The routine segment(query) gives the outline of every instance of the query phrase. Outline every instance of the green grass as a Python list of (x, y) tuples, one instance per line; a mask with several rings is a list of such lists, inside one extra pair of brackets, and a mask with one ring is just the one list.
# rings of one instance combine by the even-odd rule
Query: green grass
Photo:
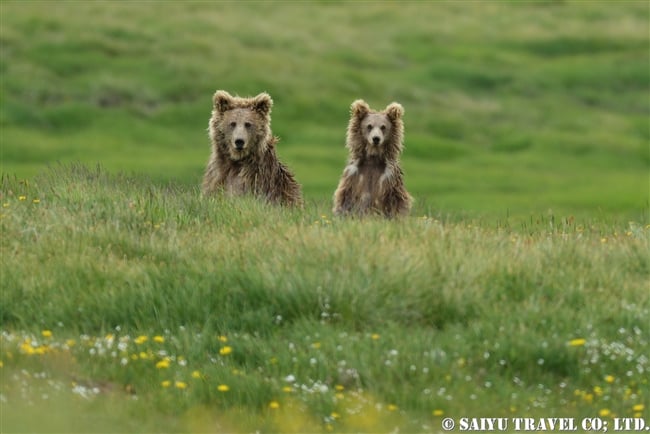
[[(442, 417), (604, 417), (641, 417), (649, 420), (650, 213), (650, 100), (650, 7), (647, 2), (429, 2), (98, 2), (0, 1), (0, 227), (0, 432), (394, 432), (439, 432)], [(307, 203), (303, 210), (277, 209), (249, 199), (201, 198), (198, 187), (210, 152), (206, 129), (216, 88), (244, 96), (269, 91), (274, 100), (272, 129), (282, 138), (277, 151), (303, 185)], [(398, 100), (405, 108), (405, 149), (402, 160), (407, 187), (416, 200), (411, 216), (401, 221), (334, 219), (330, 202), (346, 159), (344, 143), (350, 103), (359, 97), (376, 109)]]
[(648, 316), (650, 312), (650, 227), (643, 222), (584, 220), (553, 215), (492, 221), (431, 214), (392, 222), (380, 219), (346, 220), (331, 218), (327, 203), (309, 202), (304, 210), (278, 209), (250, 199), (201, 198), (197, 187), (155, 184), (150, 181), (77, 166), (58, 166), (30, 183), (4, 176), (2, 187), (2, 288), (0, 295), (3, 432), (207, 432), (320, 432), (437, 431), (442, 415), (452, 417), (593, 417), (606, 410), (620, 417), (646, 416), (650, 405)]
[(30, 179), (55, 161), (101, 164), (109, 170), (142, 173), (159, 182), (173, 181), (186, 186), (198, 185), (209, 153), (206, 128), (215, 89), (246, 95), (267, 91), (274, 97), (273, 129), (281, 138), (278, 154), (296, 173), (308, 199), (331, 199), (346, 158), (344, 142), (350, 102), (361, 97), (378, 109), (396, 99), (406, 107), (406, 147), (403, 157), (407, 186), (419, 202), (442, 212), (488, 215), (555, 213), (587, 217), (595, 213), (636, 220), (648, 208), (650, 151), (649, 100), (650, 8), (646, 2), (482, 2), (470, 8), (453, 2), (413, 3), (246, 3), (164, 2), (153, 7), (149, 2), (1, 2), (0, 43), (2, 172)]

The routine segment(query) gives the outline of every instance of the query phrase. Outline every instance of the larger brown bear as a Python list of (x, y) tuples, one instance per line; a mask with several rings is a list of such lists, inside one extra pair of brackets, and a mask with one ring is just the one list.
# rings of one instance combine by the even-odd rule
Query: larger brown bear
[(213, 108), (208, 130), (211, 141), (212, 151), (203, 179), (203, 194), (210, 194), (221, 191), (231, 196), (251, 194), (272, 203), (290, 206), (301, 206), (303, 202), (301, 188), (288, 168), (278, 160), (275, 149), (278, 138), (273, 136), (270, 125), (271, 121), (270, 114), (273, 102), (268, 93), (262, 93), (252, 98), (233, 97), (227, 91), (217, 90), (213, 97)]
[(380, 112), (373, 111), (364, 100), (355, 100), (351, 106), (351, 118), (348, 125), (346, 146), (349, 150), (349, 158), (334, 196), (334, 205), (333, 212), (338, 215), (357, 215), (378, 214), (390, 218), (409, 214), (412, 202), (412, 198), (405, 188), (399, 158), (403, 148), (403, 140), (404, 128), (402, 119), (404, 110), (400, 104), (393, 102)]

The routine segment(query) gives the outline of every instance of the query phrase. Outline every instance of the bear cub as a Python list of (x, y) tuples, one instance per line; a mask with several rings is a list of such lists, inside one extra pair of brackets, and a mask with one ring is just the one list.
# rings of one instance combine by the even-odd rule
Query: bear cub
[(211, 143), (211, 155), (203, 178), (202, 191), (207, 195), (219, 192), (232, 196), (251, 194), (271, 203), (289, 206), (302, 206), (303, 202), (301, 188), (288, 168), (278, 160), (275, 150), (275, 146), (279, 139), (272, 134), (270, 115), (273, 101), (266, 92), (251, 98), (232, 97), (227, 91), (217, 90), (213, 97), (213, 108), (208, 130)]
[(348, 125), (346, 145), (349, 151), (348, 161), (334, 195), (334, 203), (333, 212), (337, 215), (353, 215), (358, 216), (377, 214), (388, 218), (392, 218), (408, 214), (412, 204), (412, 198), (404, 186), (403, 173), (398, 160), (403, 148), (404, 127), (402, 118), (405, 109), (397, 102), (390, 103), (382, 112), (373, 111), (364, 100), (355, 100), (351, 106), (351, 117)]

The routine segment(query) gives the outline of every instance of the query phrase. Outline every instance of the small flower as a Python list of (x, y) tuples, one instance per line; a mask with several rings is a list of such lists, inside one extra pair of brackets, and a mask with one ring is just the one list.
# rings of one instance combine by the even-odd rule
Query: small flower
[(228, 355), (232, 353), (232, 348), (229, 346), (225, 346), (220, 349), (219, 354), (223, 356)]
[(191, 377), (196, 379), (200, 379), (201, 377), (201, 373), (197, 370), (196, 370), (191, 373)]
[(436, 409), (431, 413), (436, 417), (442, 416), (444, 415), (444, 411), (440, 409)]
[(594, 394), (599, 397), (603, 395), (603, 391), (601, 387), (597, 386), (596, 385), (593, 389)]
[(52, 331), (48, 330), (43, 330), (41, 333), (43, 337), (47, 338), (51, 338), (52, 336)]
[(380, 335), (376, 333), (374, 333), (371, 335), (371, 339), (373, 340), (377, 340), (380, 339)]
[(77, 342), (73, 339), (67, 339), (65, 343), (67, 347), (73, 347), (76, 343)]
[(154, 336), (153, 341), (157, 343), (164, 343), (165, 340), (163, 336), (157, 335), (158, 336)]
[(334, 419), (338, 419), (340, 418), (340, 414), (336, 412), (332, 412), (330, 415), (331, 418)]
[(393, 412), (391, 411), (395, 411), (399, 408), (396, 405), (392, 404), (388, 404), (387, 406), (387, 410)]
[(18, 197), (19, 201), (24, 201), (26, 200), (26, 196), (22, 195)]
[(161, 369), (165, 369), (170, 367), (170, 360), (168, 359), (163, 359), (156, 363), (156, 368)]
[(578, 347), (578, 346), (582, 346), (586, 343), (586, 339), (582, 338), (577, 338), (570, 340), (568, 343), (569, 346)]
[(3, 208), (7, 208), (11, 205), (7, 202), (3, 203)]
[(290, 386), (285, 386), (281, 389), (284, 391), (282, 392), (289, 393), (293, 392), (293, 388)]
[(145, 343), (148, 339), (148, 337), (144, 335), (140, 335), (133, 341), (137, 344), (141, 344)]
[(342, 385), (339, 384), (335, 385), (335, 390), (340, 392), (341, 391), (342, 391), (346, 388)]
[(161, 386), (164, 388), (168, 388), (171, 384), (171, 381), (167, 380), (161, 382)]
[(40, 199), (35, 198), (35, 199), (32, 200), (33, 205), (34, 204), (38, 204), (40, 203)]
[(228, 386), (224, 384), (220, 384), (217, 388), (218, 391), (221, 392), (228, 392), (230, 390), (229, 386)]
[(182, 381), (175, 381), (175, 387), (179, 389), (186, 389), (188, 384)]
[(600, 410), (598, 414), (599, 414), (600, 417), (606, 417), (610, 415), (611, 413), (610, 409), (604, 408)]
[(225, 336), (223, 335), (219, 335), (221, 336), (218, 336), (218, 340), (223, 343), (227, 342), (228, 340), (229, 339)]
[(632, 407), (632, 408), (634, 412), (642, 412), (644, 409), (645, 408), (644, 404), (637, 404)]
[(278, 409), (280, 406), (279, 402), (275, 401), (271, 401), (269, 404), (269, 408), (273, 410)]
[(321, 343), (319, 342), (315, 342), (310, 346), (315, 349), (319, 349), (321, 347)]
[(0, 360), (0, 368), (3, 368), (4, 364), (3, 361)]
[(608, 375), (604, 377), (605, 382), (612, 384), (615, 380), (615, 377), (611, 375)]

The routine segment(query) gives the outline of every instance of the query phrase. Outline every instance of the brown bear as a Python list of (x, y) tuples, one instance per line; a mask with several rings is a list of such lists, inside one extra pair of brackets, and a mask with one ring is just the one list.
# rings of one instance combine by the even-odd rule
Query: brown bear
[(251, 194), (271, 203), (290, 206), (303, 206), (301, 188), (288, 168), (278, 160), (275, 150), (275, 146), (279, 139), (272, 134), (270, 114), (273, 102), (268, 93), (262, 93), (252, 98), (233, 97), (227, 91), (217, 90), (213, 97), (213, 108), (208, 130), (211, 141), (212, 151), (204, 176), (202, 188), (205, 195), (221, 191), (231, 196)]
[(351, 117), (348, 125), (346, 146), (349, 150), (349, 158), (334, 196), (334, 205), (333, 212), (337, 215), (357, 215), (378, 214), (390, 218), (409, 214), (413, 199), (404, 187), (403, 174), (399, 162), (399, 157), (403, 148), (403, 140), (404, 128), (402, 119), (404, 110), (400, 104), (393, 102), (380, 112), (373, 111), (364, 100), (355, 100), (351, 106)]

